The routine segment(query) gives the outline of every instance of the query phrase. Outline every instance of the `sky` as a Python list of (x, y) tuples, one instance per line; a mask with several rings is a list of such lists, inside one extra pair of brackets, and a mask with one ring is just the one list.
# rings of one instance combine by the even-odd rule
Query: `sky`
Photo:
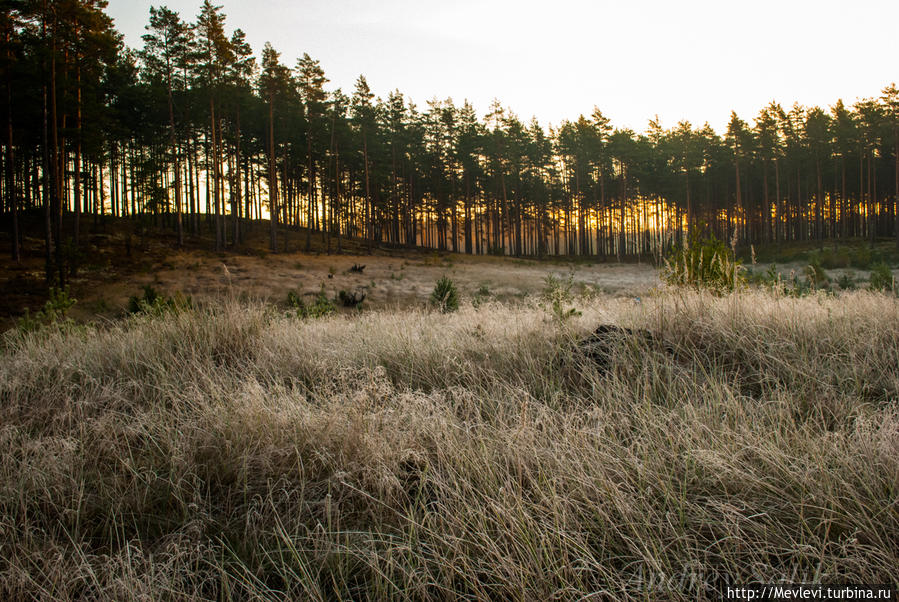
[[(723, 134), (732, 110), (750, 124), (761, 108), (773, 100), (789, 108), (794, 103), (827, 108), (841, 98), (848, 104), (865, 97), (878, 96), (883, 87), (899, 79), (899, 0), (754, 0), (580, 0), (378, 0), (216, 0), (225, 8), (227, 31), (243, 28), (257, 58), (267, 40), (281, 53), (282, 62), (292, 68), (304, 52), (320, 62), (330, 82), (325, 87), (351, 94), (358, 75), (364, 74), (373, 92), (383, 98), (396, 88), (422, 109), (428, 100), (452, 98), (459, 106), (467, 98), (482, 117), (496, 98), (526, 122), (535, 116), (544, 127), (590, 115), (597, 106), (614, 126), (642, 132), (655, 115), (665, 128), (686, 119), (698, 127), (706, 122)], [(193, 22), (203, 0), (109, 0), (108, 12), (130, 47), (140, 48), (150, 6), (167, 6)]]

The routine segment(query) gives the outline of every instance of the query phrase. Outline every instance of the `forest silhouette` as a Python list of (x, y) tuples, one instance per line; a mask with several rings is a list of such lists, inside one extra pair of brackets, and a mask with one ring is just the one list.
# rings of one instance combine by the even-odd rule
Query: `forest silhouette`
[(433, 99), (420, 108), (398, 90), (376, 99), (363, 75), (351, 93), (329, 88), (320, 63), (305, 53), (291, 69), (267, 43), (257, 60), (241, 29), (229, 30), (223, 8), (205, 0), (193, 22), (164, 7), (151, 9), (141, 49), (126, 48), (101, 0), (29, 0), (3, 3), (1, 57), (5, 94), (2, 210), (10, 229), (13, 259), (20, 257), (20, 214), (41, 215), (48, 277), (64, 282), (73, 250), (81, 247), (85, 216), (110, 215), (162, 226), (177, 234), (178, 244), (208, 228), (218, 252), (241, 242), (252, 220), (269, 220), (269, 249), (285, 249), (291, 232), (301, 232), (295, 245), (309, 251), (313, 235), (338, 252), (347, 236), (364, 242), (369, 249), (379, 244), (512, 256), (574, 255), (622, 258), (663, 253), (701, 222), (720, 238), (746, 244), (855, 238), (899, 237), (899, 90), (891, 83), (880, 96), (825, 108), (769, 104), (748, 120), (733, 113), (724, 134), (683, 121), (666, 130), (655, 118), (642, 133), (615, 127), (600, 109), (547, 129), (535, 120), (526, 123), (497, 100), (482, 119), (470, 103)]

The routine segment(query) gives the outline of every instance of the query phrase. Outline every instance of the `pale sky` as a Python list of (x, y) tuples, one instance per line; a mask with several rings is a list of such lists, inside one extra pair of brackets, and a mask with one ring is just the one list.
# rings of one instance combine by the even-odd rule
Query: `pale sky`
[[(384, 98), (396, 88), (424, 110), (427, 99), (452, 97), (458, 106), (467, 98), (482, 117), (495, 97), (526, 122), (535, 115), (544, 127), (592, 113), (595, 104), (616, 126), (645, 131), (648, 120), (657, 114), (666, 128), (685, 118), (698, 127), (707, 121), (722, 134), (732, 109), (750, 124), (761, 108), (773, 99), (789, 108), (793, 102), (828, 107), (841, 98), (849, 105), (859, 98), (877, 96), (888, 83), (899, 80), (899, 0), (808, 1), (648, 0), (581, 1), (567, 0), (382, 0), (375, 2), (360, 0), (217, 0), (224, 7), (228, 35), (236, 27), (244, 30), (258, 60), (265, 41), (270, 41), (291, 69), (304, 51), (322, 63), (330, 90), (338, 87), (351, 95), (356, 78), (363, 73), (374, 93)], [(194, 22), (202, 0), (109, 0), (108, 11), (130, 47), (140, 48), (150, 6), (167, 6)]]

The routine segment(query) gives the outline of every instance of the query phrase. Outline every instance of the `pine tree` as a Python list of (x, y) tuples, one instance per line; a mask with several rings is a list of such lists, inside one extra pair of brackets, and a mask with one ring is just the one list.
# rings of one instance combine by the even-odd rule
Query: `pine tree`
[(327, 79), (318, 61), (305, 54), (298, 60), (296, 70), (296, 79), (299, 95), (305, 105), (307, 125), (306, 138), (307, 181), (308, 185), (306, 252), (310, 250), (312, 229), (317, 229), (318, 219), (316, 180), (319, 162), (315, 160), (321, 156), (320, 142), (326, 129), (326, 106), (327, 94), (324, 89)]
[[(741, 165), (751, 152), (752, 144), (752, 135), (745, 122), (732, 111), (727, 130), (727, 142), (733, 153), (733, 161), (735, 176), (735, 203), (737, 224), (743, 223), (744, 225), (748, 222), (743, 201), (743, 188), (741, 180)], [(735, 226), (739, 232), (739, 226)], [(745, 240), (745, 236), (741, 237)]]
[(2, 68), (4, 86), (6, 91), (6, 168), (5, 203), (11, 215), (10, 226), (11, 251), (12, 259), (16, 264), (20, 262), (19, 197), (14, 173), (15, 165), (15, 159), (13, 127), (14, 114), (13, 95), (13, 71), (16, 65), (16, 51), (21, 45), (19, 34), (22, 23), (21, 6), (7, 4), (0, 11), (0, 38), (2, 38), (3, 50), (0, 60), (0, 68)]
[(221, 152), (221, 124), (216, 112), (218, 99), (228, 67), (234, 60), (232, 49), (224, 30), (225, 16), (222, 12), (222, 7), (213, 5), (209, 0), (204, 0), (196, 27), (198, 44), (196, 70), (199, 85), (204, 89), (208, 98), (209, 114), (209, 135), (213, 182), (212, 203), (215, 219), (215, 249), (217, 253), (224, 250), (224, 232)]
[(257, 87), (261, 96), (266, 100), (268, 108), (268, 123), (267, 134), (270, 230), (270, 248), (271, 252), (277, 252), (277, 226), (279, 218), (279, 208), (278, 179), (276, 165), (275, 120), (275, 103), (285, 99), (290, 85), (290, 77), (289, 70), (279, 62), (280, 54), (267, 42), (262, 52), (262, 68), (257, 83)]
[(143, 36), (145, 47), (141, 57), (151, 78), (160, 78), (166, 86), (169, 126), (169, 138), (172, 167), (174, 171), (174, 191), (177, 220), (178, 245), (183, 246), (184, 242), (182, 216), (181, 160), (176, 135), (174, 99), (174, 89), (186, 87), (182, 75), (190, 63), (190, 27), (182, 20), (177, 13), (165, 7), (155, 8), (151, 6), (148, 33)]
[(899, 250), (899, 90), (895, 83), (891, 84), (883, 89), (881, 99), (884, 109), (884, 118), (892, 143), (894, 175), (894, 196), (893, 200), (894, 232), (896, 246)]
[(815, 163), (816, 185), (815, 210), (815, 223), (816, 239), (819, 245), (823, 245), (823, 212), (824, 196), (822, 167), (825, 158), (831, 155), (830, 143), (831, 135), (831, 126), (829, 117), (820, 107), (813, 107), (807, 111), (805, 126), (805, 135), (810, 151)]
[(355, 90), (352, 99), (352, 112), (353, 120), (358, 130), (362, 143), (362, 150), (365, 191), (365, 213), (366, 237), (368, 241), (368, 249), (370, 254), (374, 241), (374, 210), (371, 193), (370, 163), (368, 149), (369, 139), (376, 126), (375, 112), (372, 102), (374, 95), (371, 91), (364, 76), (360, 75), (356, 82)]

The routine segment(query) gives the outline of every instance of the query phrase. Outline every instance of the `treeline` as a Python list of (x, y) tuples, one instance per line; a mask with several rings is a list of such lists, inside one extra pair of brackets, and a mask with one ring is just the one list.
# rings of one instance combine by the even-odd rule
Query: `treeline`
[[(216, 251), (239, 243), (251, 220), (269, 219), (270, 249), (309, 248), (312, 235), (339, 251), (344, 238), (466, 252), (520, 255), (573, 254), (618, 257), (657, 253), (681, 239), (685, 230), (703, 223), (720, 236), (746, 243), (894, 236), (899, 246), (899, 90), (891, 84), (879, 98), (822, 108), (769, 104), (749, 124), (734, 113), (723, 138), (707, 125), (697, 128), (686, 121), (666, 130), (654, 119), (644, 133), (614, 127), (599, 110), (546, 131), (535, 119), (526, 123), (496, 100), (482, 120), (467, 101), (458, 107), (449, 99), (417, 107), (398, 91), (376, 99), (362, 75), (351, 94), (325, 88), (328, 81), (318, 61), (304, 54), (291, 69), (268, 43), (257, 61), (240, 28), (229, 32), (222, 8), (205, 1), (193, 23), (164, 7), (151, 10), (142, 50), (126, 49), (101, 0), (6, 0), (2, 2), (2, 67), (5, 96), (2, 210), (10, 225), (13, 257), (19, 256), (19, 213), (40, 212), (44, 221), (48, 274), (65, 280), (66, 249), (78, 248), (83, 219), (105, 214), (155, 221), (176, 231), (179, 243), (207, 228), (214, 232)], [(303, 227), (303, 237), (289, 234)]]

